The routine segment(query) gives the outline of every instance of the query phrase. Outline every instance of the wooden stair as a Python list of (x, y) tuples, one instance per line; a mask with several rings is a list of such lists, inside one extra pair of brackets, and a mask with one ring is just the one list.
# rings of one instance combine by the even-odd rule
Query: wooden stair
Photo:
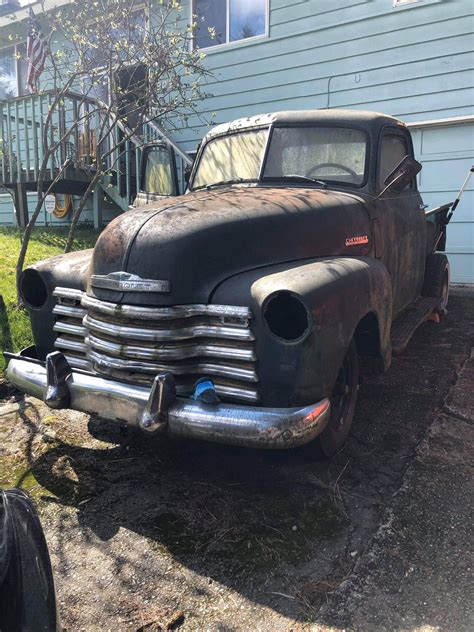
[(401, 353), (406, 347), (409, 341), (418, 327), (433, 313), (439, 305), (441, 299), (430, 297), (422, 297), (420, 296), (399, 315), (392, 323), (391, 334), (392, 351), (395, 355)]

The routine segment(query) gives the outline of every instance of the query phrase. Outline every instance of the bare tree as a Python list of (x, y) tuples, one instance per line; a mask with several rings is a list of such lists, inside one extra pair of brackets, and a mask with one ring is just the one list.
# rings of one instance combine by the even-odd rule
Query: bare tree
[[(119, 171), (127, 145), (131, 140), (137, 148), (142, 141), (144, 125), (154, 120), (170, 129), (185, 127), (191, 114), (199, 116), (198, 105), (205, 96), (203, 84), (208, 73), (203, 64), (204, 55), (192, 47), (192, 39), (195, 26), (186, 24), (180, 0), (151, 1), (146, 5), (136, 0), (72, 0), (62, 7), (42, 12), (39, 16), (50, 47), (49, 61), (41, 88), (53, 95), (41, 122), (42, 160), (38, 167), (36, 205), (24, 232), (16, 269), (17, 285), (23, 268), (31, 233), (47, 196), (67, 173), (72, 164), (82, 163), (80, 167), (88, 172), (88, 184), (73, 215), (65, 251), (71, 250), (75, 230), (82, 212), (96, 187)], [(54, 160), (55, 164), (53, 178), (46, 179)], [(67, 105), (73, 93), (75, 97), (74, 107)]]

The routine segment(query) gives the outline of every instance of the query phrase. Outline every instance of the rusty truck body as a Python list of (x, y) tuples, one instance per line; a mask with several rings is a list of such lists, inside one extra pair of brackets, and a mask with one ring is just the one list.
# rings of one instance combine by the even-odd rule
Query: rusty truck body
[(23, 271), (20, 291), (30, 316), (36, 345), (19, 354), (8, 354), (7, 377), (16, 387), (56, 408), (72, 408), (156, 432), (260, 448), (291, 448), (315, 440), (327, 456), (341, 449), (349, 432), (356, 405), (360, 357), (364, 357), (377, 372), (388, 369), (393, 352), (402, 351), (417, 326), (433, 313), (445, 314), (449, 288), (449, 264), (444, 251), (448, 206), (428, 213), (417, 188), (416, 175), (421, 167), (415, 160), (410, 132), (400, 120), (380, 114), (349, 109), (282, 112), (242, 119), (213, 128), (203, 140), (195, 160), (185, 195), (161, 199), (119, 216), (101, 233), (94, 249), (47, 259)]

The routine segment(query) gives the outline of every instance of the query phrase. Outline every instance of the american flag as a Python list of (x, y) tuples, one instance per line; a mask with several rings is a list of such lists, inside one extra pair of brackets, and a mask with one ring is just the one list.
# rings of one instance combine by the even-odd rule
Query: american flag
[(37, 92), (37, 83), (40, 76), (43, 71), (48, 50), (48, 47), (37, 18), (34, 13), (31, 7), (29, 9), (28, 29), (27, 42), (27, 51), (26, 55), (28, 66), (26, 84), (32, 93)]

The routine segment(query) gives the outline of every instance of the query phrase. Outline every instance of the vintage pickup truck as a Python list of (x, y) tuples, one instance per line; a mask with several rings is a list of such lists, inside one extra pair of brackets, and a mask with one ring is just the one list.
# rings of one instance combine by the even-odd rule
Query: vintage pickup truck
[(340, 450), (348, 436), (355, 410), (359, 377), (359, 358), (380, 372), (390, 365), (392, 353), (403, 349), (418, 325), (432, 315), (445, 313), (449, 288), (449, 264), (444, 251), (449, 204), (426, 213), (415, 179), (421, 165), (414, 160), (410, 132), (401, 121), (378, 113), (348, 110), (287, 111), (243, 119), (215, 127), (202, 141), (184, 195), (160, 200), (123, 214), (110, 223), (101, 234), (94, 249), (47, 259), (25, 270), (20, 281), (21, 297), (30, 314), (36, 345), (18, 354), (8, 354), (7, 378), (19, 389), (43, 400), (52, 408), (72, 408), (154, 432), (259, 448), (290, 448), (314, 441), (327, 457)]

